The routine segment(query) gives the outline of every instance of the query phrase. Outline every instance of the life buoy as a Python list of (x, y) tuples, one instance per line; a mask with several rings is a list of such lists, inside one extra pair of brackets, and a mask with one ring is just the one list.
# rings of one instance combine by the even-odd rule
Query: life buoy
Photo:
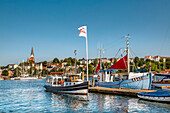
[(64, 85), (64, 79), (62, 82), (62, 85)]
[(97, 79), (100, 80), (100, 75), (98, 75)]

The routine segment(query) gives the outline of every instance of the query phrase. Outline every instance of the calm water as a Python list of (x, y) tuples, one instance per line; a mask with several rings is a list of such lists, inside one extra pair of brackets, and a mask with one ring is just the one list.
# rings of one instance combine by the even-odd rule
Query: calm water
[[(132, 112), (151, 113), (160, 112), (167, 113), (165, 112), (170, 112), (170, 104), (165, 104), (161, 103), (144, 101), (137, 98), (133, 98), (124, 96), (119, 96), (100, 94), (91, 93), (87, 96), (83, 97), (79, 96), (66, 95), (52, 94), (54, 93), (45, 92), (43, 86), (45, 82), (45, 80), (37, 80), (23, 81), (19, 81), (15, 80), (15, 81), (6, 80), (4, 81), (0, 81), (0, 112), (112, 112), (117, 113), (122, 112), (120, 113)], [(85, 100), (88, 98), (89, 101)]]

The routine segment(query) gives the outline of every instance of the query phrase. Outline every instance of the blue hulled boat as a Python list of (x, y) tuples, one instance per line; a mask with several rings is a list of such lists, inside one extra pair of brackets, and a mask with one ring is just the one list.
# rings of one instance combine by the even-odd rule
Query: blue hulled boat
[[(129, 44), (128, 40), (129, 36), (127, 36), (127, 51), (126, 49), (127, 54), (121, 59), (113, 65), (106, 70), (101, 70), (97, 77), (98, 81), (95, 84), (95, 86), (104, 87), (112, 88), (116, 88), (120, 87), (134, 89), (151, 89), (152, 79), (152, 73), (148, 72), (138, 73), (130, 72), (129, 57)], [(114, 72), (118, 70), (127, 70), (127, 72), (125, 73), (116, 73)], [(97, 69), (99, 69), (99, 66), (101, 65), (98, 65)]]
[(142, 99), (154, 101), (166, 102), (170, 102), (170, 91), (157, 91), (155, 92), (142, 92), (137, 94), (138, 97)]

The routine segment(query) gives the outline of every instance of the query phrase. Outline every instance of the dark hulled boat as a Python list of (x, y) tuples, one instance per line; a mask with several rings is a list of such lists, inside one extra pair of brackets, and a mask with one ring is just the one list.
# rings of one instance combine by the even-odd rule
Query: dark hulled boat
[(51, 76), (47, 77), (46, 81), (46, 85), (44, 86), (46, 90), (46, 91), (56, 93), (72, 94), (79, 95), (87, 95), (88, 93), (88, 83), (87, 81), (83, 81), (80, 79), (80, 75), (69, 75), (69, 77), (55, 76), (56, 77)]

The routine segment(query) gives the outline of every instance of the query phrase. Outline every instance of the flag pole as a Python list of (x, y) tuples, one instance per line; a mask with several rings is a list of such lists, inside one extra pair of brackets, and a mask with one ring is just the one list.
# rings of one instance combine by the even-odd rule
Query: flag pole
[(86, 61), (87, 65), (86, 63), (87, 67), (86, 65), (87, 69), (87, 82), (88, 80), (88, 46), (87, 35), (86, 36), (86, 53), (87, 63)]

